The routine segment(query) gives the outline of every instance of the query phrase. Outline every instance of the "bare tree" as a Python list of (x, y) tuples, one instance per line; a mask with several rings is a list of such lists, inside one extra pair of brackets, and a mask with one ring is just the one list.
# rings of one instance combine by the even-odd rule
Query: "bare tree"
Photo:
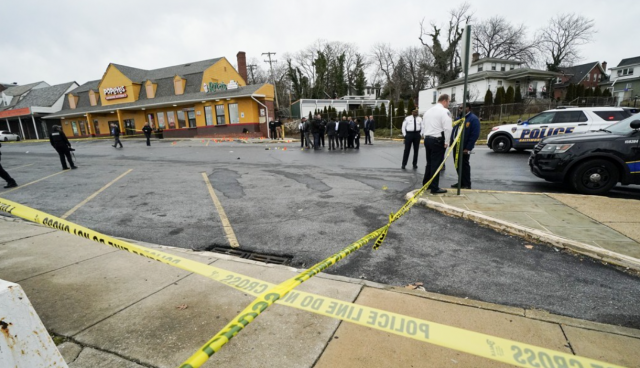
[(527, 40), (526, 34), (527, 30), (525, 24), (516, 25), (512, 24), (505, 18), (501, 16), (495, 16), (482, 21), (473, 27), (473, 39), (475, 43), (476, 51), (480, 53), (483, 57), (492, 58), (499, 58), (519, 60), (531, 65), (535, 62), (536, 50), (536, 43), (532, 40)]
[(264, 63), (260, 60), (254, 57), (249, 62), (247, 66), (248, 68), (248, 74), (249, 84), (258, 84), (267, 83), (269, 79), (269, 72), (262, 67)]
[[(457, 51), (457, 47), (462, 37), (465, 25), (471, 21), (473, 15), (470, 10), (470, 4), (464, 3), (457, 8), (450, 11), (450, 17), (448, 25), (444, 28), (432, 23), (428, 29), (425, 29), (424, 19), (420, 24), (421, 30), (419, 38), (423, 46), (425, 46), (433, 58), (433, 64), (429, 69), (436, 78), (438, 83), (442, 84), (457, 78), (461, 71), (461, 66), (460, 57)], [(445, 41), (444, 46), (441, 40), (441, 36), (445, 36)]]
[(372, 52), (372, 56), (376, 65), (377, 74), (381, 75), (386, 82), (386, 85), (389, 90), (389, 94), (392, 99), (399, 99), (399, 94), (396, 84), (397, 80), (393, 77), (396, 71), (399, 58), (395, 50), (388, 44), (378, 43), (373, 46)]
[(596, 31), (594, 28), (594, 21), (583, 16), (572, 13), (570, 14), (561, 14), (551, 18), (548, 24), (539, 30), (536, 39), (540, 52), (543, 53), (546, 59), (547, 69), (551, 71), (559, 71), (559, 65), (571, 65), (580, 58), (578, 47), (591, 41), (593, 36)]
[(414, 47), (410, 47), (400, 51), (400, 57), (403, 62), (398, 64), (402, 66), (402, 73), (399, 73), (402, 79), (400, 95), (405, 99), (413, 98), (417, 98), (420, 90), (433, 86), (433, 78), (429, 71), (430, 68), (433, 64), (433, 56), (424, 48)]

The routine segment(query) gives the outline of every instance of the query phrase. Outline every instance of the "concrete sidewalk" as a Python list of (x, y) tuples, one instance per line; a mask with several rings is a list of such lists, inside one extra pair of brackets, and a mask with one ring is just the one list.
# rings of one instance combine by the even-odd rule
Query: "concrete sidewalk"
[[(435, 196), (430, 194), (424, 195), (417, 201), (422, 205), (453, 216), (466, 218), (492, 228), (528, 239), (533, 241), (546, 243), (640, 272), (640, 201), (625, 199), (567, 194), (556, 194), (470, 190), (462, 190), (461, 195), (457, 197), (455, 189), (451, 189), (448, 194)], [(411, 191), (406, 197), (411, 198), (416, 191)]]
[[(212, 336), (251, 301), (253, 297), (205, 278), (163, 264), (65, 233), (0, 215), (0, 278), (20, 284), (25, 291), (48, 330), (56, 336), (60, 349), (71, 368), (122, 367), (176, 367)], [(640, 367), (640, 330), (602, 324), (548, 314), (543, 311), (509, 307), (371, 283), (361, 280), (321, 274), (302, 285), (299, 289), (338, 299), (553, 349), (631, 367)], [(289, 367), (490, 367), (505, 366), (493, 361), (283, 306), (274, 305), (212, 358), (205, 366), (262, 367), (266, 366)], [(299, 271), (290, 267), (267, 265), (217, 254), (143, 244), (171, 253), (275, 283), (288, 279)]]

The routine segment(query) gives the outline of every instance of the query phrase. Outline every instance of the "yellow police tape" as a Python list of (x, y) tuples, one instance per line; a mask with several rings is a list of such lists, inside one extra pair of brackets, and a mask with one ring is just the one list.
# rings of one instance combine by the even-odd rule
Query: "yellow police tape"
[(377, 250), (383, 242), (387, 235), (389, 227), (407, 212), (417, 202), (417, 198), (426, 190), (443, 167), (444, 163), (459, 141), (462, 130), (460, 130), (443, 161), (432, 178), (408, 201), (395, 213), (389, 214), (389, 220), (387, 224), (346, 247), (341, 251), (322, 261), (305, 271), (300, 275), (286, 281), (262, 293), (230, 322), (179, 367), (184, 368), (195, 368), (199, 367), (270, 306), (283, 297), (300, 284), (331, 266), (366, 244), (372, 239), (377, 238), (372, 249)]
[[(552, 350), (424, 320), (301, 291), (291, 291), (276, 303), (389, 333), (417, 340), (522, 367), (622, 368), (623, 367)], [(15, 216), (106, 245), (204, 276), (240, 291), (258, 296), (276, 285), (264, 281), (171, 254), (126, 242), (6, 199), (0, 198), (0, 210)], [(378, 229), (370, 234), (369, 240), (374, 238)], [(308, 271), (306, 277), (312, 277)]]

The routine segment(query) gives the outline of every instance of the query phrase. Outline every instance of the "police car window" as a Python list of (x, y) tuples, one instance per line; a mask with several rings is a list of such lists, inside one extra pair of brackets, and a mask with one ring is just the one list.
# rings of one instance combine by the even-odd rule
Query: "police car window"
[(552, 112), (545, 112), (547, 113), (542, 113), (530, 119), (529, 119), (528, 123), (532, 125), (550, 124), (553, 120), (556, 113)]
[(581, 111), (563, 111), (556, 113), (554, 123), (574, 123), (583, 121), (587, 121), (585, 114)]
[(594, 111), (595, 114), (601, 118), (606, 121), (619, 121), (628, 117), (632, 114), (626, 111)]

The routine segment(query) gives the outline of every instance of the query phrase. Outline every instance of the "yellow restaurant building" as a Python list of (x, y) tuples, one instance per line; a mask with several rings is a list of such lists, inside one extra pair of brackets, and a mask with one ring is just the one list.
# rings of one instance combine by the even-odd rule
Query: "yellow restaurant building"
[(141, 130), (147, 121), (154, 130), (161, 130), (165, 138), (190, 137), (232, 137), (239, 136), (266, 137), (268, 131), (267, 122), (274, 117), (274, 87), (270, 84), (247, 85), (246, 56), (243, 51), (237, 54), (238, 71), (223, 57), (151, 70), (147, 70), (110, 63), (101, 80), (90, 81), (66, 94), (62, 110), (46, 117), (46, 119), (59, 119), (65, 133), (69, 137), (90, 137), (110, 135), (110, 124), (116, 123), (124, 135), (141, 134)]

